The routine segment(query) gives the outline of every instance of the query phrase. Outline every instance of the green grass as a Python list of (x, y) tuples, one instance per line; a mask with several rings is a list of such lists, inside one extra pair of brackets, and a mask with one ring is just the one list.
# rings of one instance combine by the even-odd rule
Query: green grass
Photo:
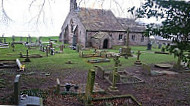
[[(29, 54), (40, 54), (44, 56), (43, 58), (31, 58), (31, 62), (29, 63), (24, 63), (26, 67), (27, 70), (44, 70), (42, 71), (51, 70), (58, 70), (56, 71), (67, 69), (74, 69), (87, 70), (91, 68), (93, 68), (94, 65), (99, 65), (106, 68), (108, 70), (112, 70), (113, 68), (114, 62), (112, 58), (111, 61), (112, 62), (104, 63), (99, 63), (95, 64), (87, 63), (88, 59), (91, 59), (89, 58), (80, 58), (78, 52), (74, 51), (67, 47), (69, 46), (67, 45), (66, 44), (67, 48), (65, 48), (63, 53), (59, 54), (55, 54), (54, 56), (49, 55), (47, 58), (46, 55), (44, 52), (39, 51), (39, 48), (29, 50)], [(171, 55), (155, 54), (152, 52), (156, 51), (160, 51), (160, 49), (153, 48), (151, 51), (146, 50), (146, 46), (130, 46), (135, 55), (139, 49), (141, 51), (143, 52), (140, 57), (140, 59), (143, 63), (152, 64), (166, 62), (172, 62), (177, 60)], [(23, 54), (27, 54), (26, 53), (27, 48), (23, 45), (16, 45), (15, 50), (16, 48), (15, 52), (13, 52), (11, 47), (8, 49), (0, 49), (0, 60), (7, 59), (5, 60), (10, 60), (14, 59), (19, 58), (19, 53), (22, 52)], [(120, 60), (122, 64), (122, 65), (120, 68), (122, 69), (126, 67), (134, 65), (134, 63), (136, 60), (136, 58), (132, 57), (133, 58), (126, 59), (122, 57)], [(118, 54), (120, 46), (116, 46), (112, 48), (114, 49), (108, 49), (109, 52), (117, 52)], [(49, 37), (43, 37), (42, 40), (43, 42), (47, 42), (49, 39)], [(93, 50), (95, 49), (90, 49), (90, 51), (83, 51), (86, 53), (93, 53)], [(73, 62), (75, 64), (65, 64), (65, 62), (69, 61), (69, 60)], [(7, 42), (13, 41), (12, 40), (12, 38), (7, 38)], [(58, 41), (58, 37), (51, 37), (51, 39), (57, 39)], [(17, 36), (16, 41), (18, 41), (21, 39), (18, 37)], [(24, 41), (26, 41), (26, 38), (23, 38)], [(21, 61), (25, 60), (22, 57)], [(59, 41), (57, 45), (61, 44)], [(36, 38), (32, 38), (35, 39), (32, 41), (35, 41)], [(56, 48), (56, 50), (59, 50), (59, 48)]]

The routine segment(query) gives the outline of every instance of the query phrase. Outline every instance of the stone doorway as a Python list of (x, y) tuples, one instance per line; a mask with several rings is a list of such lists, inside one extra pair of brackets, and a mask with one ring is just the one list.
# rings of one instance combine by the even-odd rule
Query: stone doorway
[(108, 39), (105, 39), (103, 43), (103, 49), (108, 49)]

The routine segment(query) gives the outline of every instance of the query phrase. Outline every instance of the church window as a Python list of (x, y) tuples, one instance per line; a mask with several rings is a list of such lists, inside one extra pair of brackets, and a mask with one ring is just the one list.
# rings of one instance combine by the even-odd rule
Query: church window
[(117, 40), (122, 40), (123, 38), (123, 34), (119, 34), (119, 39)]

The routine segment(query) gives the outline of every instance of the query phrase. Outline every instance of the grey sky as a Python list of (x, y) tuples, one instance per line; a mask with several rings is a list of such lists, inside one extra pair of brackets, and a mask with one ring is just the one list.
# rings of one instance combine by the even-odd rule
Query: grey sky
[[(32, 0), (4, 0), (4, 6), (7, 13), (7, 14), (14, 20), (7, 25), (0, 23), (0, 34), (6, 33), (5, 34), (5, 36), (13, 36), (11, 35), (20, 36), (28, 36), (29, 33), (32, 36), (58, 36), (61, 31), (61, 27), (69, 11), (69, 5), (70, 0), (50, 0), (46, 0), (46, 2), (43, 11), (39, 20), (37, 24), (36, 22), (38, 21), (34, 17), (39, 13), (43, 0), (38, 0), (32, 4), (32, 6), (29, 10), (29, 6)], [(127, 10), (131, 7), (136, 6), (140, 6), (140, 4), (145, 0), (106, 0), (104, 1), (103, 6), (101, 2), (105, 0), (83, 0), (82, 1), (79, 6), (93, 8), (98, 8), (111, 9), (116, 16), (119, 17), (126, 17), (131, 18), (132, 16), (127, 13)], [(150, 19), (149, 22), (151, 21), (155, 21), (156, 20)], [(31, 20), (33, 17), (35, 20)], [(78, 0), (78, 4), (79, 2), (81, 0)]]

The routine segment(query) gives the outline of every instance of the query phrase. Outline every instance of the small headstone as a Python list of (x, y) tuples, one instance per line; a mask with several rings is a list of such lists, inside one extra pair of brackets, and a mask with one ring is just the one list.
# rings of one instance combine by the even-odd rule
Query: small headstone
[(50, 48), (50, 54), (53, 55), (55, 54), (55, 49), (54, 48)]
[(149, 42), (147, 45), (147, 50), (151, 50), (152, 46), (153, 45)]
[(29, 50), (27, 50), (26, 53), (26, 57), (25, 62), (31, 62), (29, 58)]
[(103, 67), (99, 66), (95, 66), (97, 70), (96, 69), (98, 78), (103, 79), (104, 79), (105, 69), (104, 71)]
[(49, 49), (48, 45), (47, 47), (46, 45), (46, 55), (48, 58)]
[(161, 49), (162, 48), (162, 44), (160, 42), (158, 45), (158, 49)]
[(6, 42), (6, 38), (4, 38), (4, 44), (8, 43)]
[(151, 67), (146, 64), (143, 64), (142, 66), (143, 70), (143, 74), (147, 75), (151, 75)]

